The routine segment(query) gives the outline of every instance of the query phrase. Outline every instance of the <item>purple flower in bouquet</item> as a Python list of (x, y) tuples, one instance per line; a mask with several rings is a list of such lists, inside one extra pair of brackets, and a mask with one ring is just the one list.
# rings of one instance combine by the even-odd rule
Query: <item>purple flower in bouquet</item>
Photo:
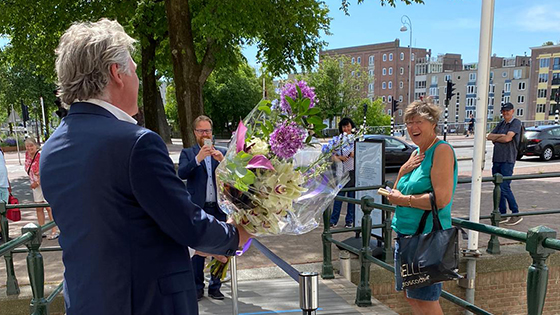
[(287, 83), (284, 87), (281, 92), (281, 100), (280, 107), (284, 112), (291, 113), (292, 111), (289, 103), (286, 101), (285, 96), (288, 96), (293, 99), (297, 99), (298, 95), (296, 85), (299, 87), (302, 93), (302, 97), (310, 99), (310, 104), (309, 108), (313, 108), (317, 102), (315, 93), (313, 87), (309, 87), (306, 82), (302, 80), (303, 81), (296, 81), (296, 83)]
[(296, 153), (299, 149), (303, 148), (304, 141), (305, 135), (303, 130), (294, 122), (289, 122), (291, 123), (284, 122), (275, 129), (270, 136), (270, 144), (272, 152), (279, 157), (287, 159), (292, 158)]

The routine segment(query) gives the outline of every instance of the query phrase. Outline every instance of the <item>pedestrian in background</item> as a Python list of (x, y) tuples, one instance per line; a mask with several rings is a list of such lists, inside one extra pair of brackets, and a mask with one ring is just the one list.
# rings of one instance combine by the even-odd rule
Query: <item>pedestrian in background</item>
[[(197, 143), (194, 145), (181, 151), (179, 162), (178, 175), (181, 179), (186, 180), (187, 190), (191, 196), (191, 200), (217, 219), (225, 222), (227, 218), (226, 214), (218, 207), (215, 171), (219, 164), (224, 159), (225, 150), (221, 149), (215, 148), (212, 141), (213, 122), (209, 117), (202, 115), (195, 119), (193, 123), (194, 133)], [(200, 301), (204, 294), (204, 277), (205, 257), (197, 254), (192, 257), (193, 268), (197, 295), (197, 300)], [(221, 284), (220, 278), (211, 275), (208, 288), (208, 296), (217, 300), (224, 300), (224, 295), (220, 292)]]
[(474, 129), (475, 119), (473, 115), (471, 113), (470, 118), (468, 125), (468, 129), (466, 137), (469, 137), (469, 135), (474, 135)]
[[(520, 120), (513, 116), (514, 106), (509, 102), (502, 105), (501, 112), (504, 119), (488, 134), (487, 139), (494, 144), (492, 162), (492, 174), (500, 173), (504, 176), (512, 176), (517, 156), (519, 140), (522, 125)], [(501, 214), (506, 214), (508, 204), (512, 214), (516, 214), (520, 211), (518, 205), (511, 189), (511, 180), (504, 180), (500, 185), (501, 194), (500, 195), (499, 210)], [(519, 216), (513, 216), (505, 219), (499, 222), (508, 225), (515, 225), (520, 223), (524, 219)]]
[[(458, 175), (458, 167), (454, 151), (448, 143), (437, 138), (436, 128), (441, 114), (441, 109), (430, 101), (430, 97), (411, 103), (405, 110), (404, 118), (411, 140), (419, 147), (411, 155), (409, 159), (400, 169), (393, 189), (388, 196), (388, 201), (397, 206), (392, 221), (392, 227), (400, 238), (415, 234), (425, 211), (431, 211), (430, 191), (434, 193), (438, 210), (438, 216), (443, 229), (451, 229), (451, 211)], [(436, 315), (443, 314), (439, 301), (442, 290), (442, 283), (438, 283), (414, 289), (405, 289), (405, 298), (412, 308), (414, 314), (425, 314)], [(401, 288), (402, 279), (400, 265), (396, 259), (399, 249), (395, 241), (395, 279), (397, 288)], [(429, 213), (423, 233), (428, 233), (432, 231), (433, 225), (432, 215)]]
[[(354, 155), (354, 143), (349, 141), (345, 141), (345, 137), (351, 134), (356, 127), (353, 121), (349, 118), (345, 117), (340, 122), (338, 127), (339, 131), (338, 141), (343, 143), (341, 148), (335, 154), (333, 158), (335, 162), (341, 162), (343, 169), (343, 173), (349, 173), (350, 181), (346, 184), (344, 188), (355, 187)], [(330, 220), (330, 227), (336, 227), (341, 213), (342, 203), (343, 202), (334, 200), (333, 211)], [(347, 213), (345, 217), (345, 228), (351, 228), (353, 225), (355, 214), (355, 205), (352, 203), (347, 203)], [(355, 198), (355, 194), (354, 190), (349, 192), (339, 192), (338, 196), (344, 196), (346, 195), (350, 198)]]
[[(36, 141), (32, 138), (25, 139), (26, 152), (25, 157), (25, 169), (31, 182), (30, 187), (32, 189), (33, 197), (33, 201), (36, 203), (47, 203), (42, 192), (39, 167), (40, 165), (40, 148)], [(45, 209), (51, 222), (54, 221), (51, 208), (49, 207), (37, 207), (36, 210), (39, 226), (43, 226), (45, 223)], [(53, 227), (51, 235), (48, 236), (49, 241), (58, 238), (59, 234), (56, 227)], [(43, 233), (43, 237), (47, 237), (47, 235)]]

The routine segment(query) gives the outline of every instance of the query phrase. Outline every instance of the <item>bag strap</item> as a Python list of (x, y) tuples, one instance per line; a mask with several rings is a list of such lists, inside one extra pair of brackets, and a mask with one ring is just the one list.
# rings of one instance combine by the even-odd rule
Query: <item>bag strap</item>
[(430, 214), (430, 211), (424, 211), (424, 212), (421, 219), (419, 226), (415, 234), (416, 235), (422, 234), (422, 233), (424, 230), (428, 215)]
[(432, 213), (433, 219), (433, 226), (432, 231), (441, 230), (443, 229), (440, 221), (438, 215), (438, 210), (436, 201), (435, 196), (435, 192), (429, 192), (431, 207), (431, 211), (424, 211), (418, 228), (415, 234), (416, 235), (422, 234), (425, 228), (425, 225), (428, 217), (430, 213)]
[(30, 170), (34, 161), (36, 157), (39, 152), (40, 151), (36, 151), (36, 153), (35, 153), (33, 158), (26, 172), (27, 172), (28, 176), (30, 174)]

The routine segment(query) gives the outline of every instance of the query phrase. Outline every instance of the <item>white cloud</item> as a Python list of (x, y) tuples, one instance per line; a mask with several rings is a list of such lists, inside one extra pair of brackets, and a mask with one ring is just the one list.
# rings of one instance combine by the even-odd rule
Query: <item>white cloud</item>
[(517, 24), (522, 27), (524, 31), (540, 32), (544, 31), (549, 32), (558, 32), (560, 29), (560, 10), (557, 6), (547, 5), (535, 5), (524, 10), (520, 13), (517, 19)]

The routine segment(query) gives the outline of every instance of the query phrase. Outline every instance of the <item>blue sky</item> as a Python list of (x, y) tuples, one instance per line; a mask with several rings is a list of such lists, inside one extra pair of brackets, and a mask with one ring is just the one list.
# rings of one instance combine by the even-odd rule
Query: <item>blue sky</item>
[[(408, 15), (412, 22), (413, 30), (413, 47), (432, 49), (432, 56), (442, 53), (461, 53), (464, 63), (476, 62), (478, 58), (479, 37), (480, 33), (481, 0), (426, 0), (424, 5), (415, 4), (408, 6), (398, 2), (396, 8), (381, 6), (379, 0), (366, 0), (360, 5), (356, 4), (356, 0), (351, 0), (350, 16), (345, 16), (339, 9), (341, 0), (326, 0), (332, 19), (330, 28), (333, 35), (323, 37), (329, 44), (327, 49), (337, 48), (392, 41), (399, 37), (402, 46), (408, 47), (411, 35), (407, 32), (400, 32), (402, 15)], [(556, 0), (495, 0), (493, 53), (506, 58), (512, 55), (531, 55), (530, 47), (539, 46), (549, 40), (557, 43), (560, 39), (560, 2)], [(251, 65), (258, 67), (255, 57), (256, 51), (253, 47), (244, 48), (244, 54)]]

